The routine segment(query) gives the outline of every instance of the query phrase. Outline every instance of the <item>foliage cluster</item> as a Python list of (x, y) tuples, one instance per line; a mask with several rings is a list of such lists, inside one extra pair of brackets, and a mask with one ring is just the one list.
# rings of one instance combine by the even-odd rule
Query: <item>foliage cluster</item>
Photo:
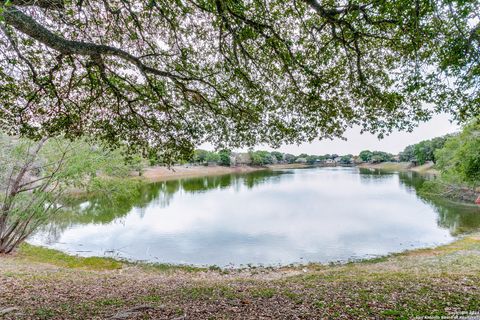
[(449, 137), (449, 135), (445, 135), (447, 136), (437, 137), (430, 140), (424, 140), (416, 144), (407, 146), (399, 155), (400, 157), (400, 161), (409, 162), (415, 162), (420, 165), (422, 165), (430, 161), (437, 163), (436, 151), (442, 148)]
[(250, 157), (251, 159), (251, 163), (254, 165), (259, 165), (257, 166), (272, 164), (277, 162), (277, 158), (276, 156), (271, 154), (270, 152), (261, 150), (262, 151), (253, 151), (249, 152)]
[(123, 194), (129, 187), (121, 187), (125, 184), (120, 182), (134, 170), (138, 170), (142, 163), (141, 158), (130, 157), (127, 162), (121, 149), (109, 150), (96, 145), (92, 145), (82, 140), (71, 141), (60, 138), (44, 138), (39, 141), (34, 141), (22, 138), (10, 137), (0, 133), (0, 191), (0, 253), (8, 253), (12, 251), (40, 226), (48, 221), (51, 217), (62, 209), (62, 202), (67, 192), (76, 190), (97, 191), (109, 197), (119, 194)]
[(236, 153), (225, 149), (218, 152), (196, 149), (190, 161), (194, 164), (215, 164), (224, 166), (228, 166), (238, 164), (249, 164), (257, 166), (261, 166), (280, 163), (281, 164), (305, 163), (310, 165), (323, 163), (328, 160), (334, 160), (339, 163), (344, 164), (350, 164), (353, 162), (354, 156), (350, 154), (341, 156), (336, 154), (314, 155), (304, 154), (295, 155), (287, 153), (283, 153), (278, 151), (251, 150), (246, 153)]
[(376, 163), (386, 162), (393, 161), (395, 160), (393, 155), (389, 153), (381, 151), (376, 151), (364, 150), (360, 152), (359, 157), (363, 162)]
[(445, 181), (450, 182), (468, 185), (474, 187), (480, 186), (480, 120), (477, 118), (464, 127), (459, 134), (448, 137), (444, 144), (443, 148), (439, 149), (435, 151), (436, 165), (438, 169), (442, 171), (442, 177)]
[(211, 163), (212, 163), (224, 166), (230, 166), (231, 158), (230, 160), (231, 151), (226, 149), (220, 150), (219, 152), (203, 150), (204, 149), (196, 149), (193, 154), (192, 158), (190, 159), (191, 163), (197, 164), (201, 164), (205, 165)]
[(478, 0), (325, 1), (313, 0), (287, 1), (269, 0), (239, 1), (199, 0), (180, 1), (86, 0), (2, 0), (0, 7), (0, 130), (31, 137), (66, 135), (71, 138), (94, 136), (112, 146), (127, 145), (134, 150), (154, 151), (166, 164), (190, 158), (196, 146), (209, 141), (216, 149), (250, 147), (262, 144), (277, 147), (283, 143), (298, 143), (340, 137), (352, 126), (382, 136), (394, 130), (409, 130), (435, 112), (449, 112), (458, 120), (463, 121), (478, 113), (480, 69), (480, 4)]

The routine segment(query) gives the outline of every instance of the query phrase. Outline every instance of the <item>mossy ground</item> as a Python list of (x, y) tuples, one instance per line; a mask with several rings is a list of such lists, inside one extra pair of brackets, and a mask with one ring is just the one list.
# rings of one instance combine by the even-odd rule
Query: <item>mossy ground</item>
[(9, 307), (18, 307), (19, 311), (5, 315), (5, 319), (106, 319), (119, 312), (142, 306), (142, 311), (130, 313), (128, 319), (321, 319), (409, 319), (417, 317), (450, 316), (480, 311), (480, 236), (475, 233), (448, 245), (430, 249), (416, 250), (377, 259), (332, 266), (313, 264), (300, 267), (227, 271), (216, 268), (197, 268), (135, 264), (108, 259), (71, 257), (51, 250), (26, 245), (14, 256), (0, 257), (0, 310)]
[(48, 263), (56, 266), (68, 268), (80, 268), (90, 270), (113, 270), (122, 268), (122, 262), (110, 258), (88, 257), (87, 258), (74, 256), (63, 253), (59, 251), (42, 247), (33, 246), (28, 244), (23, 244), (20, 249), (17, 255), (18, 258), (22, 258), (33, 263)]

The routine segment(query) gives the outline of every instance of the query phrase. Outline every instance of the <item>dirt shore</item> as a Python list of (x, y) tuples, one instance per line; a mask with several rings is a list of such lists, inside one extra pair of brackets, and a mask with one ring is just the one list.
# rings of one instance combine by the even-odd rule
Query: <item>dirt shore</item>
[(24, 247), (17, 255), (0, 257), (0, 319), (166, 319), (170, 320), (239, 319), (420, 319), (437, 316), (453, 317), (464, 312), (480, 312), (480, 235), (470, 235), (451, 244), (437, 248), (416, 250), (377, 259), (340, 265), (324, 265), (314, 264), (298, 267), (289, 267), (277, 269), (261, 268), (238, 271), (213, 268), (198, 269), (186, 267), (153, 266), (121, 262), (100, 258), (76, 258), (37, 247)]
[(186, 165), (182, 166), (173, 166), (169, 168), (164, 166), (150, 167), (144, 170), (143, 177), (149, 181), (162, 181), (182, 178), (191, 177), (196, 177), (228, 174), (235, 173), (246, 173), (260, 170), (264, 170), (267, 168), (255, 167), (234, 167), (212, 166), (193, 166)]
[(174, 166), (170, 168), (163, 166), (150, 167), (145, 169), (142, 176), (147, 180), (152, 182), (159, 181), (173, 180), (175, 179), (197, 177), (220, 175), (240, 173), (246, 173), (264, 170), (278, 170), (282, 169), (305, 168), (307, 165), (299, 164), (281, 164), (277, 165), (272, 165), (264, 167), (244, 166), (231, 167), (219, 166), (194, 166), (190, 165)]

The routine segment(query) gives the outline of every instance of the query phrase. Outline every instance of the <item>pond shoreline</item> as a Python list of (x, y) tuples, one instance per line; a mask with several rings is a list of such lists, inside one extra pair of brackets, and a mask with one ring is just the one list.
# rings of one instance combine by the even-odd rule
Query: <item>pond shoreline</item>
[[(145, 168), (142, 174), (142, 178), (149, 182), (156, 182), (187, 178), (191, 178), (211, 176), (231, 174), (240, 174), (258, 171), (267, 170), (301, 169), (308, 168), (323, 168), (319, 166), (297, 163), (293, 164), (275, 164), (264, 166), (235, 166), (231, 167), (215, 165), (213, 166), (191, 165), (179, 165), (170, 167), (162, 166), (149, 167)], [(433, 168), (433, 164), (427, 164), (420, 166), (416, 166), (412, 167), (410, 163), (404, 162), (385, 162), (376, 164), (368, 163), (364, 163), (353, 166), (353, 167), (374, 169), (392, 171), (412, 171), (427, 174), (439, 175), (439, 172)], [(328, 168), (333, 166), (324, 166)]]
[(177, 166), (173, 166), (169, 168), (165, 166), (158, 166), (145, 168), (142, 177), (149, 182), (156, 182), (187, 178), (193, 178), (211, 176), (231, 174), (241, 174), (265, 170), (280, 170), (284, 169), (307, 168), (311, 166), (301, 164), (275, 164), (277, 165), (261, 166), (236, 166), (232, 167), (222, 166), (182, 165)]
[(274, 269), (270, 268), (254, 268), (242, 270), (224, 270), (213, 267), (209, 269), (121, 262), (106, 258), (80, 258), (68, 256), (54, 250), (30, 246), (23, 247), (14, 255), (0, 257), (0, 310), (12, 310), (2, 316), (6, 319), (56, 319), (91, 318), (102, 319), (113, 318), (117, 315), (132, 313), (128, 318), (143, 319), (207, 319), (211, 318), (256, 319), (263, 317), (281, 319), (290, 319), (301, 315), (305, 318), (412, 318), (416, 316), (451, 315), (458, 311), (479, 311), (480, 304), (480, 234), (474, 233), (463, 237), (449, 244), (429, 249), (418, 249), (367, 260), (337, 265), (312, 264)]
[[(267, 264), (257, 264), (249, 263), (237, 265), (229, 265), (221, 266), (214, 264), (200, 264), (157, 262), (145, 260), (139, 260), (124, 258), (120, 256), (114, 257), (105, 256), (98, 255), (84, 256), (78, 253), (65, 251), (40, 244), (33, 244), (26, 241), (13, 255), (29, 256), (35, 260), (39, 258), (39, 262), (44, 259), (47, 259), (41, 262), (51, 263), (61, 266), (67, 266), (69, 261), (74, 262), (73, 265), (84, 266), (88, 269), (98, 269), (94, 264), (99, 264), (100, 268), (115, 269), (119, 269), (129, 266), (135, 266), (150, 269), (154, 269), (196, 272), (216, 271), (233, 274), (237, 273), (265, 271), (274, 272), (284, 270), (295, 270), (300, 271), (306, 268), (324, 266), (342, 266), (360, 263), (358, 264), (380, 261), (393, 257), (412, 254), (418, 251), (432, 250), (450, 245), (472, 235), (467, 233), (462, 235), (455, 235), (453, 240), (445, 243), (410, 249), (406, 249), (401, 251), (349, 259), (324, 262), (302, 262)], [(0, 254), (0, 258), (6, 258), (10, 255), (4, 255)], [(473, 233), (474, 236), (480, 238), (480, 234)], [(45, 258), (51, 254), (54, 258)]]

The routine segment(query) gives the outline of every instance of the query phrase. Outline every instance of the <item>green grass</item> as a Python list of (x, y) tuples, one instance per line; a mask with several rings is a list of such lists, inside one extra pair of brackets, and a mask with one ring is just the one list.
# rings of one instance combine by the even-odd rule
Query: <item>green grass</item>
[(143, 296), (140, 300), (144, 302), (150, 302), (157, 303), (162, 301), (163, 299), (164, 298), (160, 295), (154, 294), (148, 294), (150, 295)]
[(35, 311), (35, 315), (39, 318), (37, 319), (48, 319), (53, 318), (56, 314), (56, 312), (55, 311), (48, 308), (40, 308)]
[(252, 297), (257, 298), (271, 298), (276, 294), (276, 290), (272, 288), (263, 288), (259, 287), (261, 288), (255, 288), (250, 291)]
[(30, 245), (25, 243), (20, 246), (19, 253), (21, 257), (34, 262), (53, 264), (60, 267), (85, 269), (92, 270), (109, 270), (120, 269), (123, 267), (123, 263), (114, 259), (99, 257), (81, 257), (69, 255), (56, 250)]
[(179, 271), (190, 273), (200, 272), (204, 272), (210, 269), (209, 268), (203, 267), (199, 267), (187, 265), (179, 265), (159, 263), (132, 262), (129, 262), (130, 265), (135, 265), (140, 267), (146, 271), (152, 271), (165, 273)]
[(118, 299), (103, 299), (95, 301), (96, 305), (103, 307), (108, 306), (120, 306), (124, 305), (124, 302), (122, 300)]
[(350, 261), (345, 265), (367, 264), (375, 264), (388, 261), (389, 257), (393, 257), (397, 254), (394, 253), (392, 254), (390, 254), (382, 256), (370, 258), (361, 259), (357, 260)]
[(296, 304), (300, 304), (303, 303), (303, 296), (300, 294), (299, 294), (287, 289), (282, 292), (282, 295), (288, 298)]
[(155, 263), (135, 262), (124, 261), (105, 257), (81, 257), (67, 254), (60, 251), (39, 246), (36, 246), (25, 243), (19, 247), (19, 256), (33, 262), (53, 264), (60, 267), (69, 268), (75, 268), (93, 270), (111, 270), (120, 269), (125, 266), (136, 266), (141, 268), (146, 271), (151, 271), (164, 273), (180, 271), (189, 273), (200, 272), (204, 272), (208, 270), (217, 271), (219, 268), (215, 266), (212, 268), (189, 266), (190, 265), (179, 265)]

